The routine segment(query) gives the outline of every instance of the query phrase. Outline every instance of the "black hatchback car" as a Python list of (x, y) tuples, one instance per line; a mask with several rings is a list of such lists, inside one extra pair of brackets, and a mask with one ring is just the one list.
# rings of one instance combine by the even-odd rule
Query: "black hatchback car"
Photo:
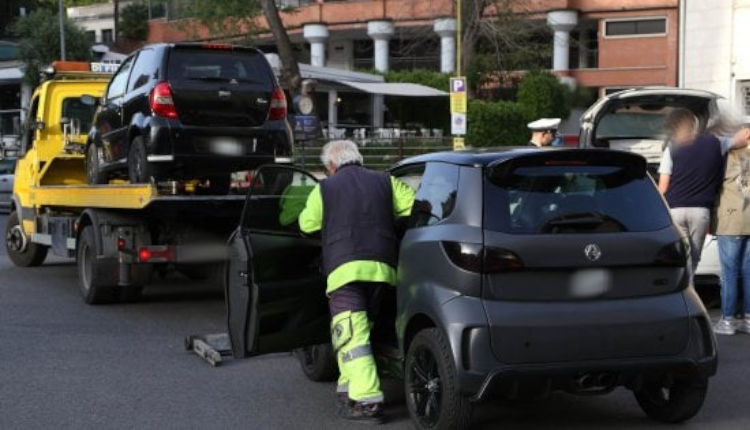
[[(687, 420), (701, 409), (710, 377), (717, 371), (717, 352), (707, 313), (689, 281), (687, 241), (673, 224), (666, 206), (646, 171), (646, 159), (632, 153), (604, 150), (539, 150), (520, 149), (491, 153), (439, 153), (410, 158), (398, 164), (390, 173), (417, 189), (416, 200), (401, 239), (397, 287), (385, 290), (371, 336), (380, 371), (403, 379), (408, 409), (418, 428), (436, 429), (468, 428), (473, 403), (494, 398), (538, 398), (557, 390), (584, 395), (605, 394), (620, 386), (631, 390), (647, 416), (666, 423)], [(301, 235), (296, 227), (296, 218), (317, 179), (291, 167), (263, 166), (256, 172), (241, 222), (230, 240), (232, 256), (225, 275), (229, 330), (234, 356), (241, 357), (305, 347), (298, 355), (305, 373), (314, 380), (330, 378), (335, 367), (329, 345), (314, 345), (327, 342), (329, 326), (324, 280), (319, 272), (320, 240)]]
[(135, 183), (166, 180), (197, 179), (214, 191), (225, 192), (229, 188), (231, 172), (250, 169), (266, 163), (290, 159), (292, 152), (292, 134), (286, 119), (287, 109), (286, 98), (263, 54), (256, 49), (220, 44), (158, 44), (144, 47), (126, 59), (112, 78), (95, 116), (86, 153), (87, 178), (90, 184), (104, 183), (113, 177), (124, 177)]

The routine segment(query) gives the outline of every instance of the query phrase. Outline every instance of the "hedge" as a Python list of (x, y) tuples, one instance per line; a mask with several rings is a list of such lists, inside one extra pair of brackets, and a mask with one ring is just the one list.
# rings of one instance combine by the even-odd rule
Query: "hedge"
[(549, 73), (535, 71), (527, 74), (521, 81), (518, 88), (517, 97), (517, 101), (523, 108), (526, 121), (532, 121), (541, 118), (560, 118), (564, 119), (568, 117), (570, 113), (569, 96), (569, 89), (564, 84), (560, 83), (557, 77)]
[(475, 147), (500, 146), (513, 146), (526, 144), (529, 139), (529, 132), (527, 128), (523, 109), (520, 104), (506, 101), (492, 102), (472, 99), (468, 103), (468, 133), (466, 137), (466, 144)]

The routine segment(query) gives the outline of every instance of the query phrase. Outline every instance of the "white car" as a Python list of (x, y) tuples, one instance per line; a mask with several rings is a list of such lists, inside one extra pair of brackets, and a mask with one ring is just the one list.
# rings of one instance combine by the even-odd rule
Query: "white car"
[[(607, 148), (635, 152), (645, 157), (649, 163), (649, 172), (655, 174), (667, 141), (664, 125), (665, 118), (673, 108), (685, 108), (691, 110), (705, 127), (710, 127), (720, 120), (732, 122), (740, 121), (728, 107), (725, 99), (718, 95), (707, 91), (667, 87), (647, 87), (626, 90), (607, 95), (596, 102), (582, 115), (579, 148)], [(706, 239), (695, 277), (696, 284), (718, 286), (721, 275), (716, 237), (709, 235)]]
[(9, 212), (13, 193), (13, 188), (15, 167), (16, 159), (0, 159), (0, 211)]

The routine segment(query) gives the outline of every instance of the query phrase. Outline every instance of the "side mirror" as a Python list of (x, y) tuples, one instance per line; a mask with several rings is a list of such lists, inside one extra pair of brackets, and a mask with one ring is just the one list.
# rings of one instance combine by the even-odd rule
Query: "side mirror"
[(94, 106), (98, 103), (98, 99), (96, 97), (89, 95), (82, 95), (80, 98), (81, 103), (82, 103), (87, 106)]

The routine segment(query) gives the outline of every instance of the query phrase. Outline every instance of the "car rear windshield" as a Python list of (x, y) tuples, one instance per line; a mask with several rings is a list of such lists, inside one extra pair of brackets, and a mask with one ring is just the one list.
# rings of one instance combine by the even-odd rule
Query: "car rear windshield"
[(491, 169), (485, 182), (485, 224), (488, 229), (514, 234), (565, 234), (588, 233), (639, 232), (655, 231), (669, 226), (671, 222), (667, 209), (650, 178), (645, 173), (619, 166), (589, 165), (545, 165), (541, 166), (521, 166), (498, 177), (493, 177)]
[(168, 66), (168, 80), (173, 81), (197, 81), (259, 84), (265, 87), (273, 87), (273, 77), (271, 69), (263, 55), (255, 51), (247, 50), (206, 49), (198, 47), (175, 47), (169, 55)]

